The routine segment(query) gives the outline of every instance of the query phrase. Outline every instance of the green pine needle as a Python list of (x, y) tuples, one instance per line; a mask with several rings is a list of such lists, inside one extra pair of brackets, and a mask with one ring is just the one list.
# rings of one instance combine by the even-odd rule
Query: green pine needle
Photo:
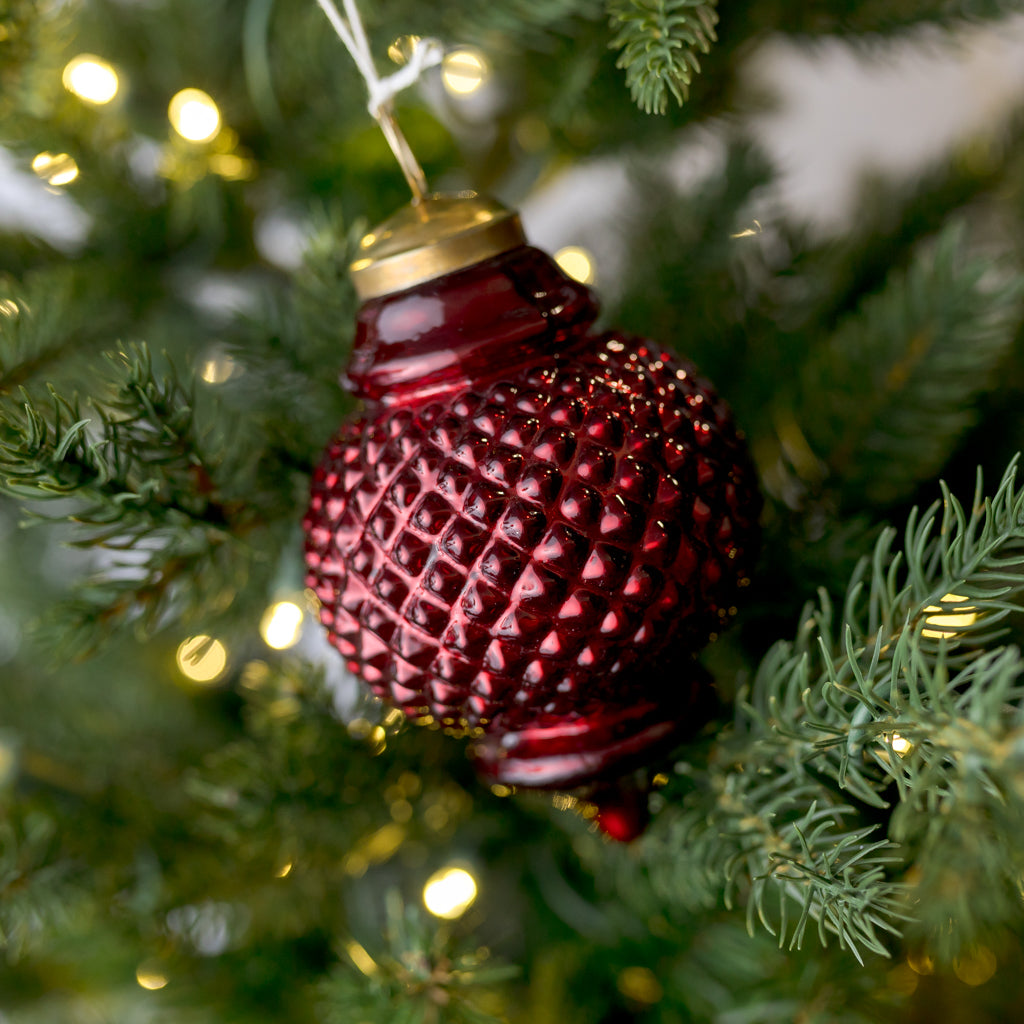
[(615, 65), (626, 70), (626, 83), (635, 102), (647, 113), (666, 113), (669, 94), (681, 105), (687, 100), (692, 79), (700, 70), (697, 52), (708, 53), (712, 42), (716, 41), (715, 26), (718, 21), (715, 0), (610, 0), (609, 13), (612, 28), (618, 31), (609, 46), (622, 50)]
[(913, 492), (914, 485), (936, 474), (975, 417), (973, 402), (990, 385), (995, 369), (1006, 356), (1021, 320), (1024, 277), (989, 257), (967, 256), (963, 226), (954, 224), (943, 232), (932, 250), (919, 253), (906, 273), (893, 274), (882, 292), (866, 299), (859, 310), (843, 323), (833, 337), (810, 355), (801, 375), (795, 416), (813, 450), (851, 503), (890, 503)]

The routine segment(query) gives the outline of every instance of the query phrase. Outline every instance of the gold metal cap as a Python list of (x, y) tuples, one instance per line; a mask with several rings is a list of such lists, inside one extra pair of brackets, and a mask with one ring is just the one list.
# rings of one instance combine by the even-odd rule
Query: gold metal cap
[(525, 244), (526, 240), (518, 215), (492, 200), (471, 191), (452, 194), (434, 194), (409, 204), (366, 235), (360, 242), (361, 255), (350, 266), (354, 286), (361, 301), (404, 290), (421, 283), (450, 273)]

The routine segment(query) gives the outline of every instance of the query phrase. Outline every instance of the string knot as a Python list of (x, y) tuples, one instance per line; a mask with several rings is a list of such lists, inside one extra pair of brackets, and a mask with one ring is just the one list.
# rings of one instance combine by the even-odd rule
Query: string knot
[(377, 120), (382, 109), (391, 104), (395, 95), (416, 83), (426, 69), (439, 65), (443, 59), (445, 51), (440, 41), (432, 38), (417, 40), (408, 62), (393, 74), (367, 82), (369, 94), (368, 109), (371, 115)]
[(407, 64), (393, 74), (382, 79), (377, 73), (369, 43), (355, 0), (343, 0), (345, 16), (340, 13), (332, 0), (316, 0), (350, 54), (366, 84), (369, 95), (368, 110), (380, 126), (411, 188), (415, 202), (423, 198), (427, 188), (424, 174), (395, 120), (393, 112), (393, 99), (396, 94), (415, 83), (426, 69), (441, 63), (445, 52), (439, 41), (432, 39), (419, 40), (414, 47)]

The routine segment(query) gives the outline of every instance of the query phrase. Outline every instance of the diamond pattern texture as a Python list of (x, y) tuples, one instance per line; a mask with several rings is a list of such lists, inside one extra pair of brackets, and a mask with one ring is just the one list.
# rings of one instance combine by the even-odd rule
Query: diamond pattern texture
[(661, 674), (642, 670), (669, 649), (694, 653), (730, 619), (738, 589), (745, 585), (757, 544), (758, 496), (752, 466), (723, 403), (693, 369), (643, 340), (607, 333), (571, 355), (519, 370), (414, 409), (378, 407), (370, 418), (346, 425), (330, 444), (315, 474), (306, 522), (308, 583), (315, 591), (331, 641), (377, 694), (414, 716), (431, 715), (446, 726), (479, 727), (492, 734), (525, 729), (538, 722), (660, 699)]

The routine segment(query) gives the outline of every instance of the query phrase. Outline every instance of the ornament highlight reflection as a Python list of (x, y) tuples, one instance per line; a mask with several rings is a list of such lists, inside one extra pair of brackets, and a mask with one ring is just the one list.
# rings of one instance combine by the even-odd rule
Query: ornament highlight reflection
[(227, 664), (227, 652), (225, 646), (219, 641), (204, 634), (199, 634), (183, 641), (179, 646), (176, 653), (176, 661), (179, 671), (192, 682), (207, 684), (215, 682), (222, 676)]
[(119, 87), (119, 80), (115, 69), (107, 62), (91, 54), (82, 54), (72, 59), (64, 68), (62, 79), (65, 89), (85, 102), (98, 106), (107, 104), (116, 97)]
[(72, 157), (66, 153), (55, 154), (45, 151), (35, 155), (31, 165), (33, 171), (43, 180), (52, 186), (62, 186), (74, 181), (79, 175), (78, 165)]
[(423, 902), (429, 912), (435, 916), (448, 920), (453, 920), (463, 915), (475, 900), (478, 892), (476, 881), (468, 871), (457, 867), (448, 867), (435, 872), (428, 880), (423, 889)]
[(304, 613), (298, 605), (290, 601), (282, 601), (274, 604), (265, 612), (260, 624), (260, 633), (265, 643), (274, 650), (284, 650), (293, 646), (300, 638)]
[(567, 246), (558, 250), (554, 255), (554, 259), (562, 270), (571, 277), (581, 283), (588, 285), (595, 282), (595, 267), (592, 255), (584, 248), (577, 246)]
[(459, 96), (468, 95), (478, 90), (485, 82), (489, 74), (489, 65), (481, 52), (470, 48), (460, 48), (447, 53), (442, 62), (442, 79), (444, 86), (449, 93)]
[(199, 143), (211, 141), (220, 132), (221, 118), (219, 110), (214, 100), (206, 93), (196, 88), (188, 88), (178, 92), (171, 100), (168, 109), (168, 117), (172, 126), (176, 132), (188, 141)]

